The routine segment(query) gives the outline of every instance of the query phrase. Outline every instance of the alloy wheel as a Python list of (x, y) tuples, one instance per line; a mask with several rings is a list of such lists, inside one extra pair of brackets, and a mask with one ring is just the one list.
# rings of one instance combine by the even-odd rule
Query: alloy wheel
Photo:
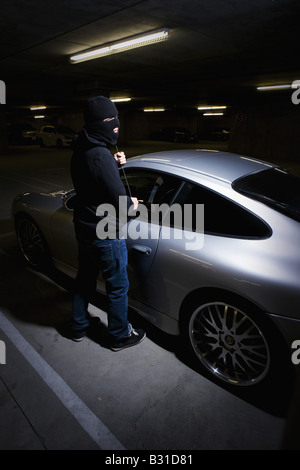
[(233, 305), (221, 302), (210, 302), (199, 307), (192, 313), (189, 324), (189, 336), (193, 349), (203, 365), (212, 373), (220, 379), (231, 384), (248, 386), (258, 383), (267, 375), (270, 365), (270, 352), (265, 336), (251, 315)]
[(29, 264), (34, 267), (38, 267), (42, 262), (45, 257), (45, 245), (41, 234), (34, 222), (27, 218), (22, 218), (19, 222), (17, 231), (19, 244), (24, 257)]

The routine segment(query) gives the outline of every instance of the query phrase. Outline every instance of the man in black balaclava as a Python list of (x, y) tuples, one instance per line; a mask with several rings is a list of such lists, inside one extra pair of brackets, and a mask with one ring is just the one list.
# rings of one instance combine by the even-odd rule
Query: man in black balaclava
[[(87, 310), (88, 304), (96, 289), (97, 280), (100, 270), (105, 281), (107, 295), (108, 331), (111, 340), (110, 348), (115, 351), (140, 343), (145, 337), (144, 331), (133, 329), (127, 318), (127, 310), (128, 306), (127, 295), (129, 284), (127, 274), (127, 249), (118, 217), (114, 218), (113, 238), (109, 232), (100, 238), (96, 228), (101, 218), (95, 214), (99, 205), (108, 204), (115, 209), (115, 213), (119, 214), (119, 201), (120, 195), (126, 202), (127, 211), (132, 204), (135, 211), (138, 205), (137, 199), (128, 197), (119, 174), (118, 163), (122, 165), (126, 163), (126, 158), (123, 152), (111, 153), (108, 147), (116, 145), (119, 133), (119, 122), (117, 109), (112, 101), (102, 95), (87, 100), (84, 112), (85, 127), (74, 139), (74, 151), (71, 163), (71, 173), (76, 195), (76, 205), (73, 218), (76, 237), (78, 241), (78, 260), (79, 264), (75, 292), (73, 296), (71, 326), (73, 340), (78, 341), (82, 340), (90, 327), (90, 318)], [(107, 215), (103, 212), (102, 219)]]

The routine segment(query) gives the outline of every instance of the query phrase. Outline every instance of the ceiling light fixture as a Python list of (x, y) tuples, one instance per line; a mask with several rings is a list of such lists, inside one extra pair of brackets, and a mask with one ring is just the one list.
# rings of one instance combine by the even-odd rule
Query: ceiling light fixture
[(46, 117), (43, 115), (37, 115), (33, 117), (36, 119), (42, 119)]
[(225, 114), (223, 113), (204, 113), (203, 116), (222, 116)]
[(201, 110), (210, 110), (225, 109), (228, 107), (226, 106), (207, 106), (203, 107), (199, 107), (196, 109)]
[(108, 43), (78, 54), (72, 55), (69, 59), (71, 63), (78, 63), (89, 60), (95, 59), (100, 57), (125, 51), (135, 48), (149, 45), (155, 43), (163, 41), (167, 39), (169, 35), (169, 29), (163, 28), (164, 29), (156, 30), (152, 31), (128, 38), (115, 42)]
[(279, 90), (290, 89), (292, 88), (292, 84), (285, 84), (281, 85), (277, 85), (265, 86), (261, 86), (257, 87), (257, 90), (260, 91), (266, 91)]
[(46, 106), (34, 106), (29, 108), (31, 109), (29, 110), (36, 111), (34, 110), (39, 110), (46, 109)]
[(165, 108), (159, 107), (161, 108), (156, 108), (150, 107), (148, 108), (144, 108), (144, 112), (161, 112), (165, 111)]
[(129, 97), (127, 98), (111, 98), (111, 101), (114, 102), (118, 102), (118, 103), (122, 102), (126, 102), (131, 101), (131, 98)]

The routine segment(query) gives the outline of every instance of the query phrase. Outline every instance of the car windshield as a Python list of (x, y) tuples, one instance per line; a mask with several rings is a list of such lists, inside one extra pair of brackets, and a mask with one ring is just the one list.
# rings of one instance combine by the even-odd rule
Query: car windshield
[(262, 202), (269, 206), (274, 208), (288, 216), (300, 222), (300, 177), (279, 168), (272, 168), (253, 174), (245, 176), (233, 182), (232, 187), (238, 192)]

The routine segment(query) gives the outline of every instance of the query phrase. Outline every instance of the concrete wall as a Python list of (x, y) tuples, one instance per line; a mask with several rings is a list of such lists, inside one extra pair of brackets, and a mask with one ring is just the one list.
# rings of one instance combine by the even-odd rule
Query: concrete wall
[(283, 161), (300, 161), (300, 105), (293, 104), (291, 98), (292, 93), (288, 91), (270, 95), (258, 96), (254, 98), (251, 102), (235, 106), (232, 110), (231, 131), (229, 150), (233, 152), (260, 158), (270, 162)]
[(198, 135), (200, 139), (205, 139), (209, 137), (211, 130), (217, 127), (223, 127), (228, 128), (231, 121), (229, 117), (218, 117), (220, 118), (203, 117), (203, 114), (195, 108), (190, 108), (186, 109), (182, 108), (174, 109), (173, 109), (162, 112), (144, 112), (143, 110), (135, 111), (128, 111), (123, 114), (121, 122), (121, 137), (126, 138), (128, 140), (149, 140), (154, 132), (158, 131), (166, 127), (183, 127)]
[[(120, 124), (120, 142), (125, 142), (135, 140), (149, 140), (152, 133), (166, 127), (174, 127), (172, 126), (184, 127), (200, 136), (202, 138), (209, 136), (210, 130), (217, 127), (229, 127), (231, 121), (230, 117), (220, 118), (205, 118), (196, 108), (186, 109), (182, 108), (178, 109), (167, 110), (163, 112), (145, 112), (141, 109), (127, 108), (124, 106), (118, 106)], [(83, 125), (83, 120), (82, 113), (78, 112), (62, 114), (55, 120), (59, 124), (63, 124), (77, 131), (81, 129)]]

